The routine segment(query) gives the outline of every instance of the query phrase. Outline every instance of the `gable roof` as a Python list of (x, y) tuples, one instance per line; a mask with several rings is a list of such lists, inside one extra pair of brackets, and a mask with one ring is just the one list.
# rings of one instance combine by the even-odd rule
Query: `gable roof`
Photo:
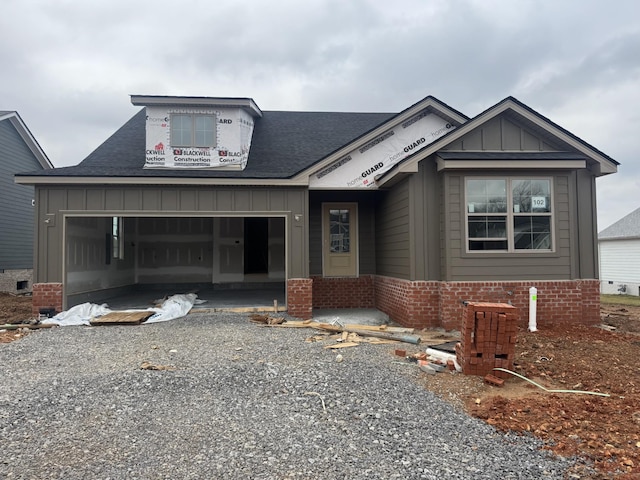
[(145, 159), (145, 112), (143, 108), (77, 166), (59, 168), (46, 172), (29, 172), (20, 175), (25, 176), (43, 175), (49, 177), (100, 177), (149, 179), (174, 178), (187, 179), (222, 178), (235, 179), (239, 181), (250, 179), (287, 179), (343, 145), (389, 119), (394, 114), (386, 113), (285, 112), (281, 111), (263, 111), (260, 119), (255, 123), (247, 167), (241, 171), (226, 171), (211, 169), (144, 169)]
[[(484, 124), (502, 114), (516, 116), (520, 122), (537, 133), (552, 139), (566, 148), (565, 154), (583, 158), (583, 166), (588, 162), (598, 176), (616, 172), (618, 162), (512, 97), (508, 97), (471, 119), (432, 96), (428, 96), (399, 113), (298, 112), (292, 111), (260, 111), (261, 116), (256, 118), (247, 165), (244, 170), (190, 169), (145, 169), (145, 109), (141, 110), (127, 122), (77, 166), (58, 168), (43, 172), (28, 172), (15, 176), (21, 184), (95, 182), (121, 184), (154, 183), (158, 184), (185, 183), (199, 184), (206, 183), (291, 185), (308, 186), (310, 175), (331, 164), (347, 153), (361, 146), (409, 118), (425, 110), (438, 115), (457, 127), (396, 165), (376, 179), (379, 186), (417, 170), (420, 161)], [(178, 101), (173, 97), (154, 97), (132, 96), (136, 103), (151, 100), (162, 103)], [(253, 109), (252, 99), (227, 99), (240, 105)], [(188, 97), (194, 102), (218, 102), (222, 100), (212, 97)]]
[[(44, 170), (49, 170), (54, 168), (51, 162), (20, 116), (17, 111), (10, 111), (0, 110), (0, 122), (5, 121), (9, 121), (16, 130), (22, 139), (31, 151)], [(41, 171), (37, 173), (42, 173)]]
[(640, 238), (640, 208), (638, 208), (602, 231), (598, 235), (599, 240), (619, 239), (628, 238)]
[(387, 183), (398, 174), (415, 172), (420, 161), (438, 151), (499, 115), (506, 113), (517, 116), (519, 120), (541, 135), (550, 137), (566, 146), (569, 151), (576, 151), (588, 158), (595, 167), (597, 176), (616, 172), (619, 163), (599, 150), (524, 104), (515, 98), (509, 96), (471, 119), (456, 129), (449, 132), (427, 147), (410, 156), (376, 179), (381, 184)]

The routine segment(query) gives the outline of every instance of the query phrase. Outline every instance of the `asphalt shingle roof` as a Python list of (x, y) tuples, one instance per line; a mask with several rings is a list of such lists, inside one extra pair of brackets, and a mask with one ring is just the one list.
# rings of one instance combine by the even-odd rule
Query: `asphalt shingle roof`
[(600, 240), (606, 239), (631, 238), (640, 237), (640, 208), (638, 208), (599, 233), (598, 238)]
[(227, 177), (236, 178), (288, 178), (303, 170), (348, 143), (395, 116), (391, 113), (354, 113), (265, 111), (255, 124), (247, 166), (243, 171), (228, 171), (185, 169), (144, 169), (145, 157), (145, 110), (142, 109), (77, 166), (58, 168), (44, 172), (30, 172), (21, 175), (71, 176), (108, 177), (142, 177), (215, 178)]

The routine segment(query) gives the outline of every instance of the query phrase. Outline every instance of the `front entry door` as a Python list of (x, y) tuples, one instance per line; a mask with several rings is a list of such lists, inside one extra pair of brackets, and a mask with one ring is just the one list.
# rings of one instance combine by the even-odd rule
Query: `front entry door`
[(357, 276), (358, 270), (357, 206), (357, 204), (353, 203), (325, 203), (323, 207), (323, 275), (327, 277)]

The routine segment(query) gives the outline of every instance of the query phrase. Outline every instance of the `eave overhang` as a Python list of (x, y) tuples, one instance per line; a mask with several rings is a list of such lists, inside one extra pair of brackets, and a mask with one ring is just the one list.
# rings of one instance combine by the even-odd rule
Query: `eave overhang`
[(176, 107), (231, 108), (237, 108), (243, 110), (255, 118), (262, 117), (262, 112), (253, 99), (249, 98), (204, 97), (184, 96), (165, 96), (143, 95), (131, 95), (131, 104), (138, 106), (165, 106)]
[(14, 179), (15, 183), (24, 185), (145, 185), (188, 186), (209, 186), (213, 185), (232, 186), (308, 187), (306, 183), (289, 179), (257, 178), (234, 178), (230, 177), (220, 178), (169, 177), (119, 177), (55, 176), (38, 176), (16, 175)]

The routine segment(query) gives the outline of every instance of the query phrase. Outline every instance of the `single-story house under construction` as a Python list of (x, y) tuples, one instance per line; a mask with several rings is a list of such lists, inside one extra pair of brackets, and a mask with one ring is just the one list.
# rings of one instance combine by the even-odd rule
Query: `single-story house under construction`
[(132, 95), (131, 102), (142, 109), (77, 166), (19, 174), (15, 181), (36, 187), (36, 234), (34, 308), (66, 309), (75, 304), (150, 285), (206, 284), (216, 286), (281, 285), (289, 315), (305, 319), (312, 317), (314, 308), (377, 308), (405, 326), (459, 328), (464, 301), (508, 302), (520, 308), (522, 319), (527, 315), (530, 286), (538, 288), (538, 322), (599, 322), (599, 292), (595, 178), (616, 172), (618, 162), (510, 96), (471, 119), (431, 95), (397, 114), (278, 111), (262, 111), (252, 99)]

